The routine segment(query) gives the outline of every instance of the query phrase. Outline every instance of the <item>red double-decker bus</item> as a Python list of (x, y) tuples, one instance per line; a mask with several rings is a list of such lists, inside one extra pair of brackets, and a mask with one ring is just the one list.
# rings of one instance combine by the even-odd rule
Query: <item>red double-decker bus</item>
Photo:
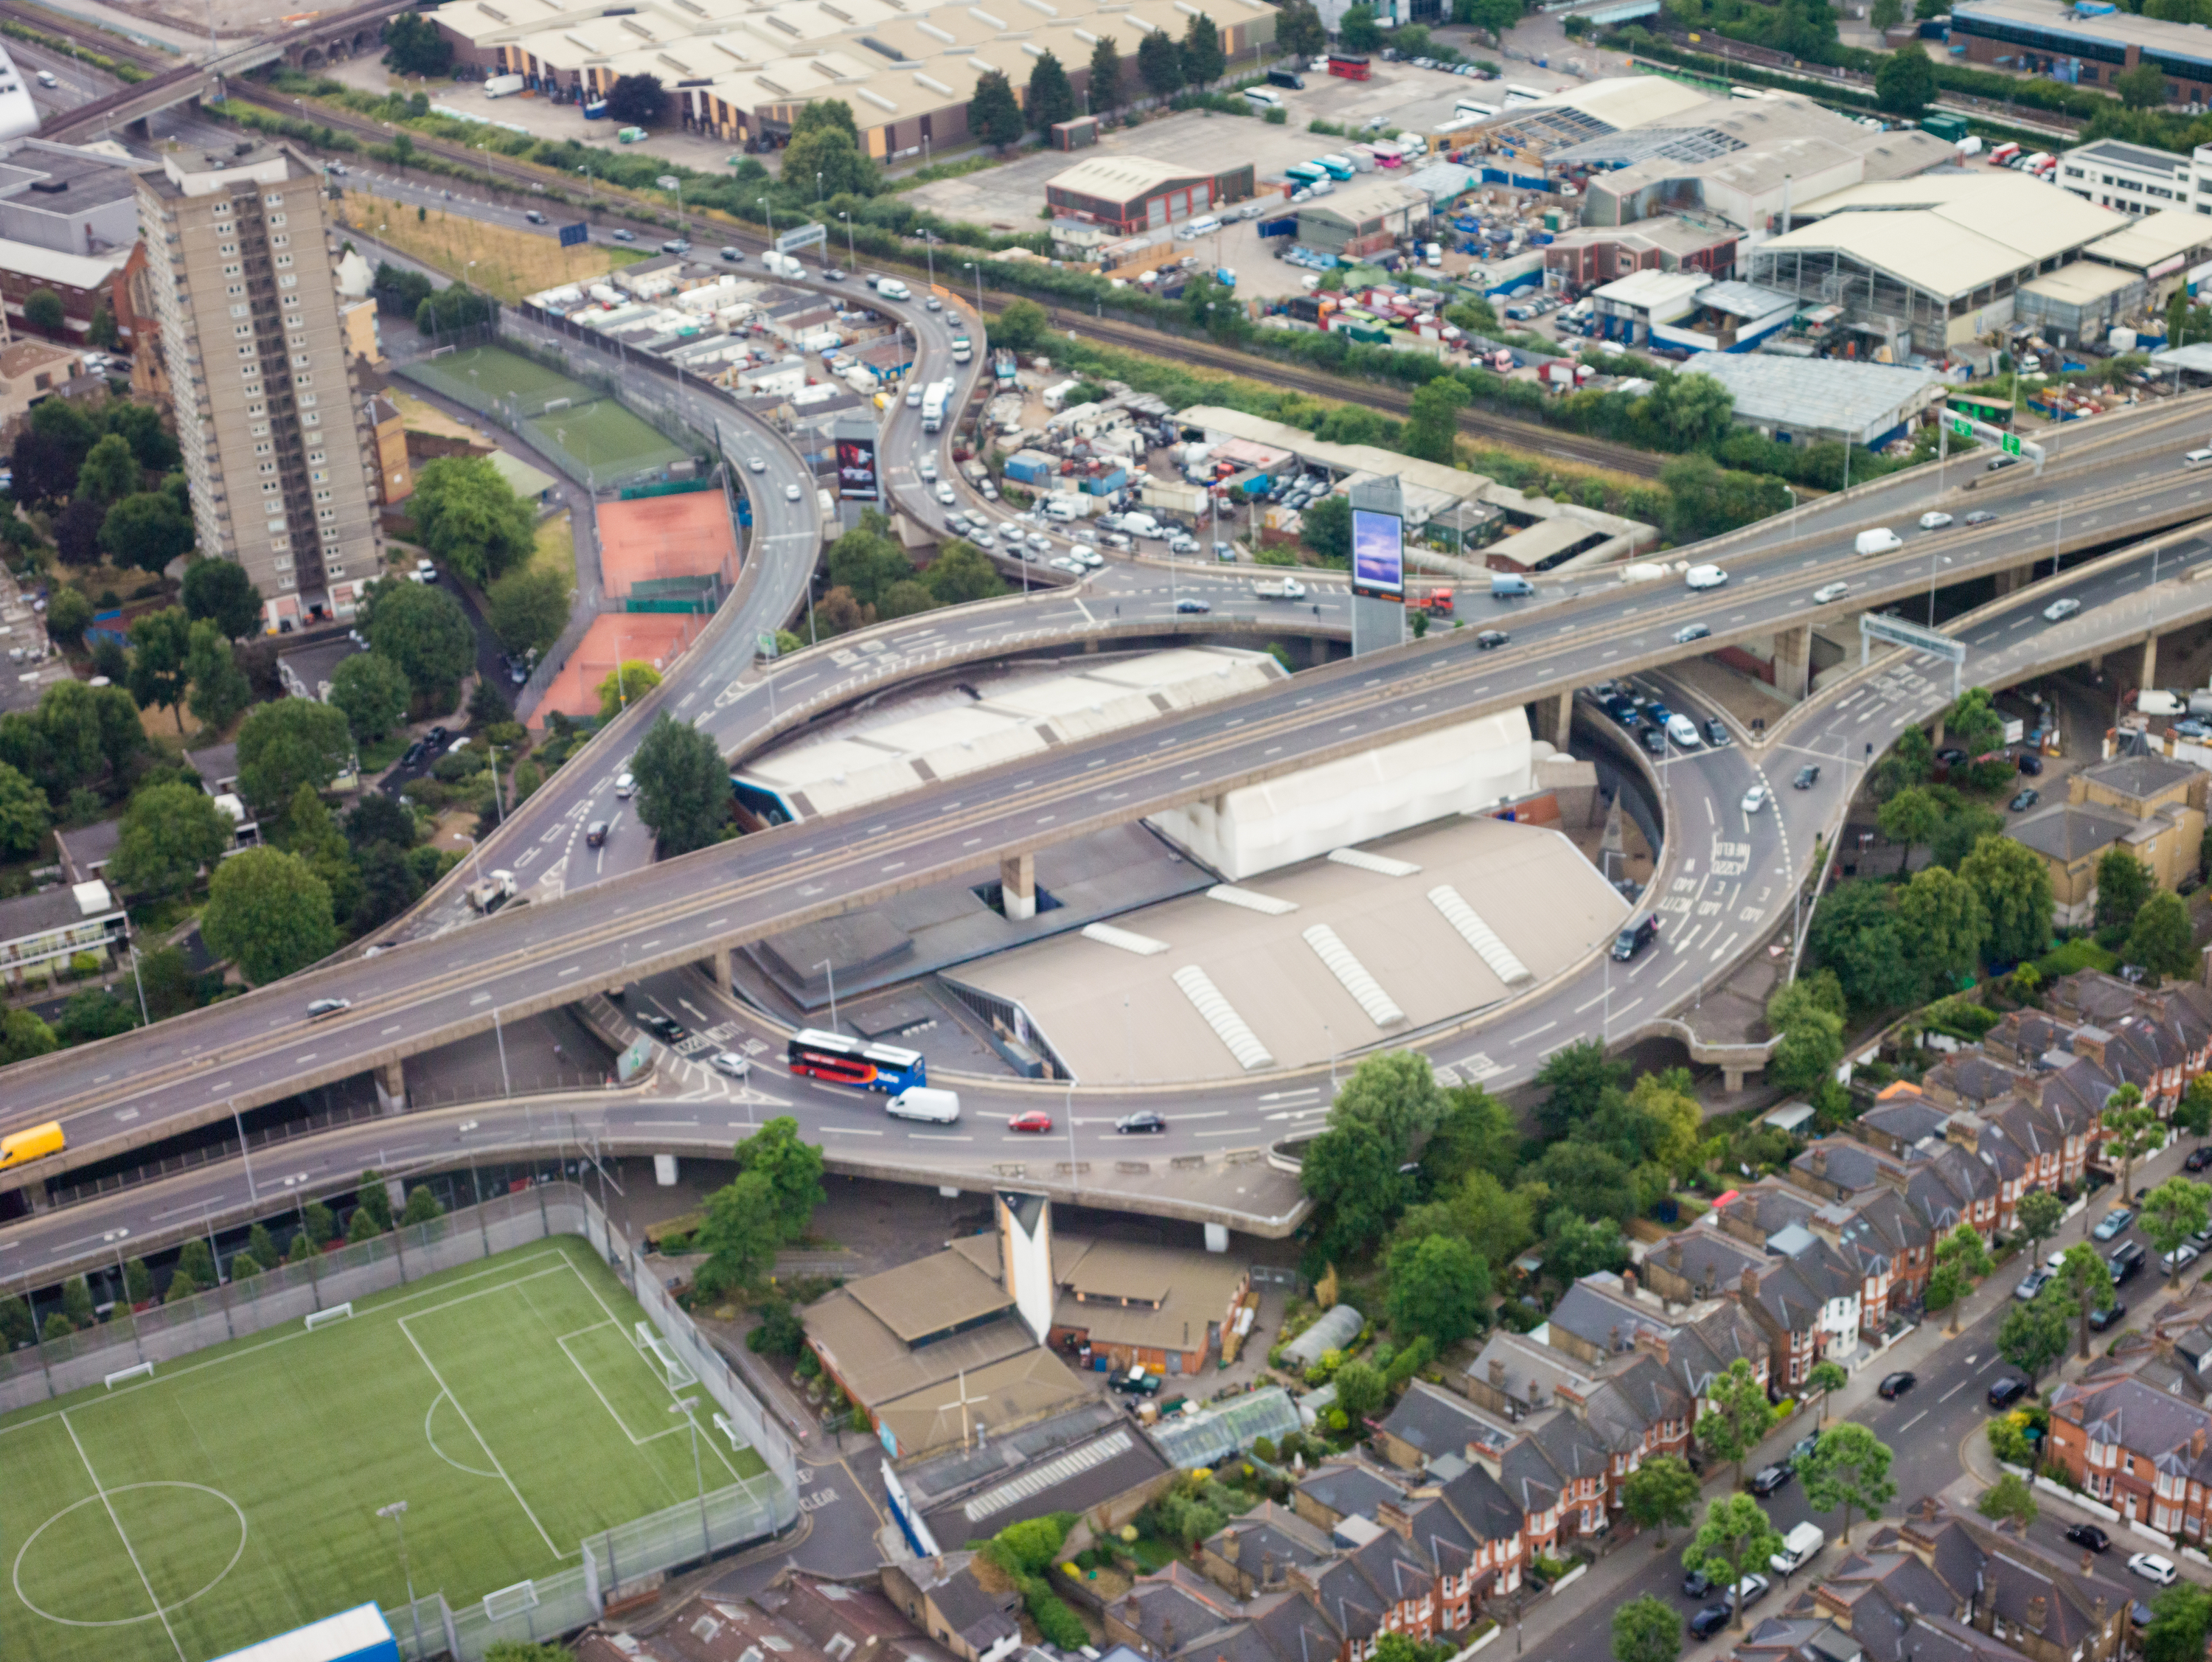
[(1328, 58), (1328, 73), (1333, 76), (1363, 81), (1370, 78), (1371, 71), (1370, 59), (1366, 54), (1334, 52)]

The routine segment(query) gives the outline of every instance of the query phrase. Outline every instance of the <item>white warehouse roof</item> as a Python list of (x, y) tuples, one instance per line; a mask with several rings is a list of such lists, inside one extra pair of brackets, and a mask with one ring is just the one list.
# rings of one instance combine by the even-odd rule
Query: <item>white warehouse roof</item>
[(1790, 432), (1850, 433), (1856, 441), (1879, 435), (1941, 398), (1943, 378), (1935, 371), (1832, 359), (1805, 359), (1760, 353), (1702, 352), (1686, 361), (1680, 373), (1710, 375), (1730, 390), (1738, 419)]
[(1957, 297), (2081, 249), (2118, 229), (2123, 222), (2113, 212), (2021, 174), (2004, 170), (1936, 172), (1910, 179), (1859, 185), (1802, 205), (1791, 216), (1813, 221), (1761, 245), (1762, 258), (1786, 252), (1836, 250), (1929, 294)]

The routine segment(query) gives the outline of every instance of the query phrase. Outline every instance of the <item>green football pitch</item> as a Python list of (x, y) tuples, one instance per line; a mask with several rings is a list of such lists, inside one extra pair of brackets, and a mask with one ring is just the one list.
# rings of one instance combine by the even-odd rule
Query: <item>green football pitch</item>
[(665, 466), (687, 457), (687, 452), (612, 398), (524, 420), (524, 433), (544, 453), (566, 452), (590, 475), (604, 481)]
[(592, 391), (563, 374), (521, 355), (495, 347), (461, 348), (410, 366), (410, 372), (470, 402), (473, 393), (483, 399), (519, 398), (526, 408), (541, 406), (544, 402), (565, 396), (583, 401), (597, 396)]
[[(690, 1439), (659, 1368), (633, 1343), (640, 1309), (586, 1243), (561, 1236), (356, 1303), (351, 1318), (268, 1332), (161, 1365), (153, 1377), (71, 1396), (0, 1420), (0, 1652), (11, 1662), (200, 1662), (368, 1599), (397, 1610), (406, 1598), (394, 1528), (375, 1509), (404, 1499), (407, 1549), (418, 1594), (441, 1589), (453, 1605), (577, 1564), (584, 1537), (689, 1500), (696, 1493)], [(732, 1454), (702, 1401), (698, 1445), (709, 1489), (764, 1470), (750, 1449)]]

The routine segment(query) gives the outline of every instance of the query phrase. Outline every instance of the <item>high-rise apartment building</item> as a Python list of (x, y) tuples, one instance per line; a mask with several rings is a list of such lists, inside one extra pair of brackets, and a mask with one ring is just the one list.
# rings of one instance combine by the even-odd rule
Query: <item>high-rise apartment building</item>
[(380, 574), (371, 488), (374, 466), (349, 371), (346, 335), (325, 231), (319, 174), (284, 146), (262, 146), (231, 157), (206, 156), (197, 169), (173, 155), (138, 178), (140, 226), (201, 552), (239, 561), (265, 597), (265, 623), (271, 630), (353, 616), (362, 593)]

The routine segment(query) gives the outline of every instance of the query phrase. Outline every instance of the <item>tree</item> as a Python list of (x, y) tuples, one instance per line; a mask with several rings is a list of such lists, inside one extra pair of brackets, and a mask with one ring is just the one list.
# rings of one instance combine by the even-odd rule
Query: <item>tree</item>
[(264, 599), (240, 564), (225, 557), (204, 557), (192, 562), (186, 569), (182, 587), (184, 608), (190, 619), (214, 623), (226, 638), (236, 639), (261, 632)]
[[(2162, 1255), (2172, 1255), (2181, 1244), (2207, 1227), (2208, 1198), (2212, 1193), (2206, 1185), (2178, 1174), (2156, 1186), (2143, 1197), (2139, 1227)], [(2180, 1265), (2176, 1263), (2170, 1270), (2169, 1290), (2179, 1290)]]
[(373, 649), (392, 660), (407, 678), (416, 697), (426, 709), (449, 709), (457, 697), (458, 684), (475, 663), (476, 641), (468, 618), (458, 601), (441, 586), (410, 582), (400, 578), (386, 578), (371, 587), (365, 632)]
[(988, 338), (992, 345), (1024, 353), (1033, 350), (1048, 334), (1049, 326), (1047, 314), (1038, 303), (1026, 299), (1010, 301), (996, 320), (988, 322)]
[(2191, 1580), (2183, 1580), (2158, 1592), (2151, 1601), (2152, 1620), (2143, 1633), (2142, 1649), (2145, 1662), (2200, 1662), (2205, 1653), (2208, 1630), (2212, 1629), (2212, 1590)]
[(1413, 393), (1408, 407), (1408, 417), (1400, 433), (1400, 448), (1411, 456), (1449, 466), (1455, 462), (1459, 412), (1471, 399), (1464, 385), (1453, 376), (1441, 375), (1429, 380)]
[(1766, 1014), (1769, 1026), (1779, 1038), (1769, 1065), (1769, 1080), (1785, 1091), (1806, 1093), (1832, 1078), (1842, 1058), (1844, 1047), (1842, 1015), (1808, 981), (1802, 979), (1783, 987), (1769, 1000)]
[[(1309, 59), (1327, 51), (1327, 33), (1316, 8), (1306, 0), (1291, 0), (1278, 10), (1275, 39), (1277, 46), (1294, 60)], [(1516, 15), (1519, 10), (1518, 0), (1512, 0)]]
[(1875, 76), (1875, 96), (1878, 107), (1889, 113), (1917, 119), (1937, 96), (1937, 87), (1934, 67), (1924, 51), (1915, 41), (1899, 48), (1882, 62)]
[(1812, 1508), (1823, 1513), (1843, 1509), (1843, 1543), (1848, 1547), (1854, 1509), (1872, 1519), (1896, 1495), (1898, 1487), (1889, 1476), (1893, 1452), (1863, 1425), (1846, 1421), (1823, 1432), (1813, 1451), (1797, 1466)]
[(143, 1258), (134, 1257), (126, 1261), (124, 1269), (125, 1297), (127, 1302), (134, 1306), (144, 1304), (152, 1298), (153, 1291), (150, 1274)]
[(2050, 941), (2052, 911), (2052, 892), (2048, 868), (2040, 855), (2008, 837), (1985, 836), (1962, 861), (1958, 870), (1979, 896), (1989, 926), (1984, 948), (1985, 956), (1993, 964), (2008, 965), (2040, 955)]
[(198, 1289), (211, 1288), (219, 1284), (221, 1279), (211, 1247), (206, 1240), (195, 1238), (184, 1243), (179, 1250), (176, 1272), (187, 1279)]
[(89, 502), (71, 504), (72, 515), (81, 508), (88, 512), (97, 547), (106, 550), (118, 565), (158, 572), (193, 545), (193, 527), (189, 514), (167, 491), (132, 493), (109, 505)]
[(379, 1233), (383, 1233), (366, 1207), (356, 1209), (349, 1221), (347, 1230), (347, 1241), (351, 1244), (358, 1244), (375, 1238)]
[(529, 558), (535, 547), (536, 514), (532, 505), (521, 498), (487, 458), (448, 456), (429, 460), (416, 476), (416, 490), (407, 506), (422, 543), (439, 559), (480, 587)]
[(663, 851), (672, 855), (689, 852), (714, 842), (727, 821), (732, 798), (728, 769), (713, 740), (686, 723), (677, 721), (664, 712), (658, 715), (635, 753), (630, 770), (638, 783), (637, 810), (639, 819), (654, 831)]
[(638, 699), (663, 683), (659, 670), (645, 661), (632, 660), (619, 661), (615, 670), (599, 684), (599, 719), (602, 723), (611, 722), (625, 711), (630, 700)]
[[(1996, 1344), (2001, 1355), (2034, 1379), (2064, 1354), (2067, 1345), (2069, 1312), (2063, 1298), (2047, 1288), (2029, 1303), (2014, 1303), (2000, 1327)], [(2109, 1271), (2100, 1271), (2109, 1282)]]
[[(1995, 1485), (1983, 1493), (1976, 1503), (1979, 1513), (1995, 1522), (2014, 1522), (2023, 1535), (2037, 1519), (2040, 1509), (2027, 1483), (2014, 1472), (2004, 1472)], [(2200, 1637), (2198, 1654), (2202, 1654), (2202, 1641)]]
[(2186, 977), (2194, 968), (2197, 956), (2186, 905), (2177, 893), (2161, 889), (2146, 901), (2136, 916), (2124, 949), (2128, 959), (2166, 977)]
[(444, 1215), (444, 1208), (434, 1191), (426, 1185), (417, 1185), (409, 1192), (405, 1207), (400, 1219), (402, 1224), (410, 1226), (427, 1223)]
[(693, 1247), (708, 1255), (695, 1275), (695, 1286), (702, 1294), (709, 1298), (758, 1286), (772, 1266), (783, 1238), (777, 1224), (777, 1210), (769, 1175), (763, 1172), (744, 1172), (707, 1198), (705, 1220), (693, 1235)]
[[(2085, 1361), (2090, 1356), (2089, 1318), (2094, 1312), (2109, 1309), (2116, 1300), (2109, 1269), (2094, 1249), (2082, 1243), (2066, 1249), (2056, 1278), (2046, 1289), (2057, 1299), (2071, 1302), (2078, 1319), (2079, 1355)], [(2063, 1335), (2058, 1348), (2063, 1352)]]
[(1363, 1428), (1370, 1416), (1382, 1405), (1388, 1390), (1382, 1372), (1369, 1363), (1356, 1361), (1345, 1363), (1334, 1377), (1337, 1406), (1342, 1409), (1354, 1428)]
[(619, 76), (607, 94), (608, 115), (613, 123), (646, 127), (656, 126), (665, 117), (668, 99), (659, 79), (648, 74)]
[(1819, 1390), (1822, 1394), (1820, 1424), (1826, 1426), (1831, 1398), (1849, 1384), (1849, 1374), (1838, 1363), (1825, 1358), (1814, 1364), (1808, 1374), (1807, 1385), (1808, 1390)]
[(1425, 1335), (1442, 1348), (1486, 1327), (1492, 1292), (1490, 1268), (1463, 1238), (1435, 1235), (1423, 1240), (1402, 1242), (1388, 1257), (1389, 1285), (1388, 1309), (1392, 1329), (1404, 1343)]
[(866, 510), (859, 525), (841, 535), (832, 545), (826, 563), (827, 579), (832, 586), (847, 587), (864, 606), (878, 603), (890, 586), (915, 577), (915, 567), (903, 549), (890, 537), (889, 521), (872, 510)]
[(1953, 1311), (1950, 1330), (1954, 1336), (1958, 1330), (1958, 1307), (1976, 1281), (1989, 1274), (1993, 1267), (1983, 1239), (1969, 1223), (1961, 1223), (1936, 1244), (1933, 1265), (1923, 1300), (1929, 1312)]
[(1911, 1002), (1919, 993), (1914, 965), (1899, 936), (1894, 913), (1894, 891), (1888, 884), (1869, 879), (1853, 879), (1838, 884), (1824, 898), (1814, 915), (1808, 934), (1813, 960), (1835, 975), (1851, 1008), (1864, 1010), (1890, 1008)]
[(389, 1190), (381, 1173), (374, 1168), (365, 1169), (356, 1187), (356, 1198), (358, 1210), (368, 1215), (375, 1231), (380, 1233), (390, 1231), (393, 1220)]
[(803, 193), (805, 180), (819, 174), (816, 186), (817, 199), (839, 194), (872, 195), (883, 183), (875, 163), (865, 154), (849, 104), (840, 99), (809, 102), (793, 123), (792, 141), (784, 152), (782, 179)]
[(1548, 1136), (1565, 1137), (1577, 1123), (1600, 1115), (1608, 1097), (1619, 1094), (1629, 1072), (1626, 1065), (1612, 1059), (1598, 1040), (1583, 1040), (1561, 1047), (1547, 1058), (1533, 1081), (1547, 1094), (1534, 1111), (1539, 1128)]
[(550, 568), (532, 567), (507, 573), (493, 582), (487, 592), (487, 618), (503, 645), (516, 654), (533, 651), (542, 654), (551, 648), (568, 623), (570, 608), (570, 584), (562, 572)]
[(247, 678), (234, 661), (231, 643), (215, 624), (204, 621), (191, 624), (185, 670), (191, 689), (188, 703), (193, 715), (210, 734), (226, 728), (251, 700), (252, 691)]
[(1927, 789), (1917, 786), (1901, 789), (1881, 806), (1877, 817), (1883, 835), (1900, 848), (1899, 874), (1905, 873), (1913, 846), (1931, 842), (1944, 818), (1942, 807)]
[(2130, 1200), (2132, 1167), (2138, 1159), (2161, 1145), (2164, 1136), (2154, 1110), (2144, 1103), (2140, 1089), (2130, 1081), (2120, 1086), (2107, 1100), (2101, 1119), (2107, 1159), (2119, 1162), (2123, 1176), (2123, 1202)]
[(1075, 94), (1066, 71), (1054, 53), (1047, 49), (1034, 60), (1028, 82), (1024, 110), (1028, 125), (1045, 132), (1056, 124), (1068, 120), (1078, 113)]
[(212, 952), (234, 964), (249, 982), (264, 985), (326, 956), (337, 944), (330, 889), (301, 859), (276, 848), (251, 848), (221, 863), (210, 886), (210, 898), (202, 917), (201, 933)]
[(1008, 587), (989, 560), (974, 545), (957, 539), (944, 545), (921, 579), (930, 597), (939, 605), (957, 605), (1005, 594)]
[(993, 70), (978, 77), (969, 110), (969, 128), (983, 143), (1002, 151), (1018, 143), (1026, 130), (1026, 124), (1006, 75)]
[(797, 1241), (804, 1236), (816, 1209), (827, 1202), (819, 1180), (824, 1166), (822, 1150), (801, 1141), (796, 1119), (781, 1116), (767, 1123), (735, 1148), (734, 1157), (740, 1173), (757, 1172), (767, 1178), (778, 1229), (784, 1241)]
[(452, 45), (426, 15), (408, 11), (392, 19), (382, 29), (381, 41), (387, 49), (382, 62), (398, 74), (442, 79), (451, 69)]
[(68, 1318), (73, 1329), (82, 1330), (97, 1325), (98, 1320), (91, 1292), (86, 1279), (82, 1275), (70, 1278), (63, 1284), (63, 1312)]
[(108, 868), (108, 878), (126, 895), (151, 899), (182, 893), (193, 885), (202, 869), (213, 869), (233, 842), (237, 828), (228, 814), (203, 790), (181, 782), (149, 784), (135, 794), (122, 819), (117, 846)]
[(1300, 542), (1326, 563), (1348, 564), (1351, 542), (1351, 508), (1347, 497), (1330, 494), (1310, 504), (1300, 513)]
[(65, 646), (82, 648), (83, 633), (95, 616), (90, 600), (78, 589), (70, 587), (56, 587), (50, 600), (46, 620), (49, 635)]
[(2115, 845), (2099, 859), (2095, 874), (2095, 921), (2099, 928), (2128, 929), (2156, 886), (2152, 873), (2124, 847)]
[(1380, 51), (1384, 44), (1382, 32), (1376, 21), (1372, 5), (1359, 3), (1350, 7), (1340, 21), (1338, 31), (1339, 39), (1345, 51), (1358, 53), (1370, 53)]
[(131, 624), (130, 636), (132, 650), (129, 691), (140, 707), (160, 706), (174, 709), (179, 734), (184, 732), (182, 708), (189, 682), (185, 662), (190, 648), (191, 621), (180, 607), (173, 607), (141, 617)]
[(1421, 1154), (1421, 1177), (1431, 1193), (1461, 1184), (1472, 1172), (1482, 1171), (1499, 1183), (1511, 1180), (1519, 1164), (1522, 1134), (1508, 1106), (1478, 1084), (1455, 1087), (1443, 1093), (1439, 1117)]
[(1614, 1662), (1673, 1662), (1680, 1653), (1682, 1625), (1679, 1614), (1657, 1598), (1646, 1594), (1617, 1606), (1612, 1617), (1611, 1649)]
[(50, 1026), (33, 1011), (18, 1007), (0, 1008), (0, 1066), (49, 1053), (58, 1047), (58, 1041)]
[(141, 956), (136, 974), (152, 1019), (159, 1021), (198, 1008), (199, 1003), (196, 975), (190, 960), (180, 947), (163, 945)]
[(1472, 26), (1487, 32), (1494, 42), (1502, 44), (1503, 33), (1520, 21), (1523, 13), (1521, 0), (1454, 0), (1452, 11), (1454, 22)]
[(1139, 42), (1137, 55), (1138, 73), (1147, 91), (1156, 98), (1165, 99), (1179, 90), (1183, 83), (1183, 70), (1180, 52), (1174, 40), (1160, 29), (1148, 30)]
[(1746, 1358), (1737, 1357), (1724, 1372), (1713, 1379), (1706, 1391), (1705, 1410), (1694, 1426), (1696, 1440), (1708, 1458), (1728, 1462), (1735, 1470), (1735, 1483), (1741, 1485), (1742, 1461), (1757, 1447), (1778, 1417), (1778, 1410), (1769, 1402), (1765, 1387)]
[(79, 471), (75, 496), (104, 508), (137, 491), (141, 470), (126, 439), (111, 433), (99, 439), (87, 454)]
[(2016, 1207), (2016, 1218), (2021, 1232), (2029, 1242), (2028, 1257), (2033, 1258), (2041, 1241), (2054, 1234), (2063, 1217), (2065, 1203), (2048, 1190), (2037, 1189), (2022, 1195)]
[(1203, 88), (1224, 74), (1226, 64), (1218, 31), (1212, 18), (1200, 11), (1189, 15), (1179, 54), (1185, 84)]
[(271, 1233), (264, 1223), (257, 1221), (251, 1227), (246, 1250), (258, 1263), (264, 1266), (273, 1266), (280, 1261), (281, 1256)]
[[(1085, 92), (1090, 112), (1095, 115), (1108, 113), (1121, 107), (1126, 101), (1122, 82), (1121, 50), (1115, 34), (1102, 34), (1095, 42), (1088, 64)], [(1278, 34), (1279, 39), (1281, 27), (1279, 21)]]
[(329, 1207), (318, 1201), (310, 1201), (301, 1208), (303, 1226), (307, 1235), (317, 1247), (326, 1245), (336, 1238), (337, 1229), (335, 1216)]
[(253, 708), (240, 728), (237, 742), (240, 786), (246, 799), (263, 813), (273, 813), (289, 803), (303, 783), (323, 791), (350, 764), (354, 749), (347, 717), (341, 709), (313, 699), (286, 698)]
[(0, 762), (0, 856), (19, 860), (37, 851), (51, 826), (47, 798), (29, 779), (14, 767)]
[(410, 691), (406, 677), (392, 660), (377, 653), (357, 653), (342, 661), (332, 675), (328, 703), (343, 716), (349, 732), (356, 744), (367, 746), (382, 740), (405, 721)]
[[(1769, 1559), (1782, 1549), (1784, 1542), (1755, 1499), (1747, 1494), (1734, 1492), (1711, 1501), (1705, 1519), (1681, 1558), (1686, 1568), (1704, 1574), (1711, 1581), (1729, 1588), (1729, 1600), (1736, 1624), (1741, 1627), (1741, 1586), (1747, 1575), (1764, 1570)], [(1748, 1367), (1740, 1359), (1731, 1367)]]
[(1972, 982), (1988, 923), (1975, 889), (1966, 880), (1939, 866), (1932, 866), (1913, 875), (1895, 901), (1899, 937), (1910, 945), (1923, 994), (1950, 993)]
[(2130, 110), (2147, 110), (2163, 105), (2166, 100), (2166, 78), (2164, 71), (2154, 64), (2142, 63), (2113, 76), (2112, 85), (2125, 107)]
[(33, 290), (27, 299), (23, 309), (25, 322), (49, 337), (58, 337), (65, 328), (66, 314), (61, 299), (52, 289), (42, 287)]
[(1660, 1531), (1656, 1544), (1663, 1547), (1666, 1531), (1688, 1525), (1701, 1493), (1699, 1481), (1685, 1459), (1675, 1454), (1648, 1456), (1624, 1481), (1621, 1492), (1623, 1508), (1639, 1528)]
[(1567, 1282), (1589, 1275), (1617, 1271), (1629, 1265), (1630, 1253), (1617, 1221), (1610, 1217), (1588, 1218), (1571, 1206), (1557, 1207), (1546, 1216), (1542, 1252), (1546, 1264)]
[(1900, 23), (1904, 16), (1904, 9), (1900, 0), (1874, 0), (1869, 20), (1876, 30), (1885, 32)]
[(2212, 1073), (2193, 1076), (2173, 1110), (2172, 1123), (2177, 1129), (2185, 1130), (2194, 1138), (2201, 1139), (2212, 1130)]

